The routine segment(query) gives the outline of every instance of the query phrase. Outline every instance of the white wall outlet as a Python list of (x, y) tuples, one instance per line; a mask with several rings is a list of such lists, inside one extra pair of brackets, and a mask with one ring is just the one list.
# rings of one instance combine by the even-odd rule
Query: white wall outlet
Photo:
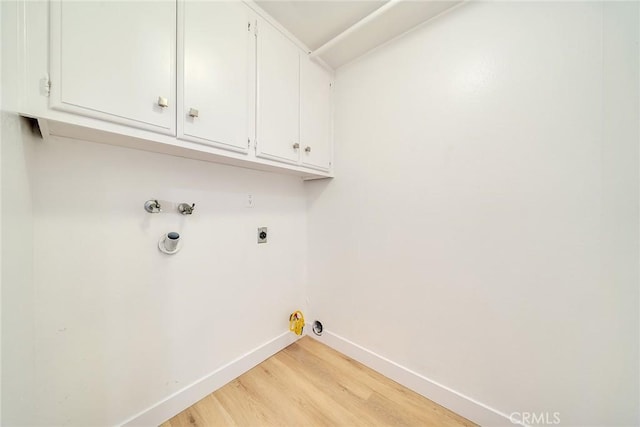
[(253, 208), (254, 206), (254, 199), (252, 194), (248, 194), (247, 197), (246, 201), (246, 205), (244, 205), (248, 208)]

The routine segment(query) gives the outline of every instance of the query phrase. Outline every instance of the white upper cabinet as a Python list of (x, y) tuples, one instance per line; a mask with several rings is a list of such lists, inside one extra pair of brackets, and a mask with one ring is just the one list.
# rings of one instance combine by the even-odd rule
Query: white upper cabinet
[(39, 1), (19, 0), (25, 4), (25, 12), (19, 29), (23, 36), (25, 71), (19, 83), (25, 90), (19, 113), (37, 119), (44, 138), (53, 135), (98, 142), (263, 170), (291, 173), (310, 179), (332, 176), (331, 73), (309, 59), (306, 49), (290, 34), (253, 2), (236, 0), (59, 0)]
[(165, 1), (52, 1), (51, 6), (51, 41), (50, 61), (51, 94), (50, 103), (52, 108), (175, 136), (176, 99), (175, 95), (176, 45), (176, 2)]
[(250, 9), (240, 2), (224, 1), (186, 1), (178, 3), (178, 85), (178, 137), (183, 139), (241, 152), (248, 152), (248, 146), (254, 135), (255, 83), (255, 19)]
[(257, 144), (256, 156), (294, 164), (298, 164), (300, 151), (299, 128), (299, 60), (300, 52), (297, 46), (276, 29), (263, 21), (258, 21), (257, 52)]
[(331, 165), (332, 113), (331, 103), (332, 83), (332, 75), (322, 67), (305, 56), (301, 59), (300, 74), (300, 153), (302, 165), (323, 170), (329, 170)]

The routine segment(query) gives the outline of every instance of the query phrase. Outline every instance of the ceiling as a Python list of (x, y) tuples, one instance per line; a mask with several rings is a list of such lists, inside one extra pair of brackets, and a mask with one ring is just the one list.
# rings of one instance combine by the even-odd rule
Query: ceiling
[(336, 69), (380, 45), (426, 21), (463, 2), (463, 0), (255, 0), (256, 4), (309, 49), (311, 58), (319, 58), (330, 67)]
[(312, 51), (318, 48), (387, 2), (389, 0), (377, 1), (366, 0), (362, 1), (348, 1), (290, 0), (261, 0), (255, 2), (280, 23), (284, 27), (294, 35)]

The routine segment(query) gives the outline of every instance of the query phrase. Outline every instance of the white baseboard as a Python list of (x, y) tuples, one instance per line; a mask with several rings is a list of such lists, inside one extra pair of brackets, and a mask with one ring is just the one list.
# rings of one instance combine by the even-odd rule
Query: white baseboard
[(137, 426), (157, 426), (182, 411), (249, 370), (279, 351), (296, 341), (299, 337), (289, 332), (286, 332), (239, 357), (200, 379), (185, 387), (148, 408), (124, 421), (119, 425), (128, 427)]
[(482, 426), (514, 426), (519, 424), (511, 422), (509, 416), (445, 386), (358, 345), (340, 336), (325, 330), (322, 336), (308, 335), (389, 378), (452, 411)]

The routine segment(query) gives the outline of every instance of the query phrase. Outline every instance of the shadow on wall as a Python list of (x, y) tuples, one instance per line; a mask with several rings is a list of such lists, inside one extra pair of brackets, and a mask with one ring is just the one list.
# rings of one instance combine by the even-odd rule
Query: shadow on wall
[(321, 197), (334, 180), (338, 179), (340, 178), (331, 178), (327, 179), (322, 179), (305, 181), (305, 188), (307, 204), (307, 208), (311, 208), (316, 200)]

